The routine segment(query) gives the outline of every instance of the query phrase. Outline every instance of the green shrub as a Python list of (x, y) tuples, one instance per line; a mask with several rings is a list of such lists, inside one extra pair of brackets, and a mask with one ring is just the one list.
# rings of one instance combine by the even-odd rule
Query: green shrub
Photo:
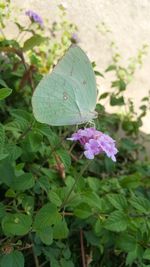
[[(145, 148), (139, 141), (142, 119), (147, 113), (149, 102), (149, 96), (145, 96), (142, 100), (139, 114), (135, 114), (134, 103), (130, 100), (125, 100), (124, 93), (129, 83), (134, 76), (135, 69), (141, 63), (141, 59), (145, 52), (145, 46), (138, 52), (138, 56), (130, 61), (129, 67), (122, 67), (117, 53), (113, 54), (112, 63), (102, 74), (96, 70), (96, 74), (107, 78), (107, 72), (113, 71), (115, 77), (112, 83), (112, 92), (108, 92), (100, 96), (97, 108), (99, 115), (95, 122), (97, 129), (109, 133), (116, 139), (119, 152), (116, 164), (103, 155), (97, 156), (92, 162), (81, 156), (81, 148), (77, 145), (71, 145), (66, 139), (76, 127), (52, 127), (36, 122), (32, 114), (31, 99), (35, 87), (45, 73), (52, 69), (59, 59), (73, 42), (72, 34), (77, 31), (76, 25), (67, 21), (65, 15), (66, 11), (63, 5), (59, 6), (60, 16), (59, 22), (55, 22), (48, 28), (41, 28), (39, 24), (31, 22), (29, 28), (16, 22), (18, 29), (18, 36), (10, 41), (5, 34), (5, 25), (9, 16), (6, 11), (9, 7), (9, 1), (4, 1), (0, 6), (2, 17), (0, 17), (1, 28), (0, 45), (0, 116), (1, 120), (0, 127), (0, 182), (1, 196), (0, 209), (0, 224), (1, 242), (0, 267), (15, 267), (32, 266), (71, 267), (76, 266), (100, 267), (136, 266), (143, 267), (150, 266), (150, 202), (149, 198), (150, 192), (150, 166), (145, 153)], [(112, 114), (107, 114), (102, 103), (107, 97), (111, 106), (125, 106), (127, 111), (124, 115)], [(117, 132), (120, 128), (123, 133), (123, 138), (119, 138)], [(139, 160), (139, 152), (146, 158), (142, 161)], [(49, 31), (52, 35), (48, 37)]]

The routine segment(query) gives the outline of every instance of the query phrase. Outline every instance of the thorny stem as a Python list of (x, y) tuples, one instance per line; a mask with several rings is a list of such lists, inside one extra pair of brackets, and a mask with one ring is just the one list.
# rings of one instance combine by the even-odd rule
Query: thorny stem
[(85, 170), (90, 166), (88, 165), (92, 162), (89, 161), (88, 162), (83, 168), (76, 179), (73, 185), (68, 193), (68, 194), (64, 200), (60, 207), (60, 210), (63, 209), (67, 202), (70, 196), (74, 189), (80, 178), (83, 174)]

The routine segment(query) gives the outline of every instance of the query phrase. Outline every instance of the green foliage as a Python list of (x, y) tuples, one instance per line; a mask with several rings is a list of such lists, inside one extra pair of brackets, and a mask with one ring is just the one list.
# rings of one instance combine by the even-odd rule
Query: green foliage
[[(116, 138), (119, 151), (116, 164), (103, 155), (97, 156), (94, 160), (89, 162), (81, 156), (81, 148), (77, 145), (73, 146), (66, 140), (76, 128), (68, 127), (51, 127), (36, 122), (32, 114), (31, 99), (34, 89), (44, 74), (50, 71), (70, 45), (72, 33), (76, 31), (77, 27), (66, 19), (66, 9), (62, 5), (58, 6), (60, 14), (59, 20), (43, 30), (34, 23), (29, 28), (16, 21), (18, 29), (18, 37), (9, 41), (5, 35), (5, 26), (10, 15), (10, 1), (4, 1), (0, 6), (0, 22), (2, 31), (0, 37), (0, 65), (3, 70), (0, 74), (0, 186), (1, 193), (0, 212), (0, 267), (46, 266), (57, 267), (74, 267), (83, 266), (83, 256), (86, 255), (86, 265), (90, 267), (113, 267), (124, 266), (143, 267), (150, 266), (150, 199), (150, 167), (145, 152), (144, 141), (139, 142), (141, 121), (148, 111), (150, 96), (145, 96), (141, 101), (140, 113), (136, 114), (133, 101), (130, 99), (126, 100), (124, 95), (137, 67), (142, 64), (142, 59), (146, 49), (145, 45), (138, 53), (136, 57), (130, 59), (127, 67), (122, 66), (118, 50), (113, 53), (112, 62), (105, 71), (105, 77), (99, 70), (94, 73), (104, 80), (110, 71), (114, 72), (112, 83), (112, 90), (101, 95), (96, 108), (100, 115), (95, 122), (97, 129), (109, 133)], [(112, 106), (125, 107), (126, 111), (123, 115), (114, 114), (108, 115), (102, 102), (108, 99)], [(109, 32), (105, 24), (101, 24), (101, 31)], [(122, 130), (123, 138), (118, 138), (118, 130)], [(143, 159), (141, 162), (138, 154), (142, 154)], [(47, 38), (47, 32), (51, 32), (51, 37)]]

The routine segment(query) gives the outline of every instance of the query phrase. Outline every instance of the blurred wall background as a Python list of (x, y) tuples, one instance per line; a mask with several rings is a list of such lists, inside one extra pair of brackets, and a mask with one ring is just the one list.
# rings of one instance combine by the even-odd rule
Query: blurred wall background
[[(143, 44), (150, 44), (150, 0), (125, 0), (67, 0), (63, 1), (55, 0), (12, 0), (16, 13), (20, 21), (24, 22), (28, 21), (24, 13), (25, 10), (31, 9), (37, 12), (46, 20), (47, 19), (51, 22), (55, 21), (58, 17), (58, 4), (62, 3), (66, 6), (68, 19), (73, 22), (78, 26), (80, 42), (80, 46), (85, 50), (91, 60), (96, 62), (97, 66), (97, 70), (103, 72), (111, 61), (111, 52), (110, 45), (111, 41), (114, 41), (123, 57), (124, 63), (127, 64), (127, 58), (137, 55), (137, 50), (142, 47)], [(150, 50), (147, 56), (145, 57), (142, 68), (137, 70), (133, 81), (128, 87), (127, 96), (132, 97), (138, 110), (140, 99), (147, 94), (150, 89)], [(106, 79), (100, 78), (98, 81), (98, 87), (101, 92), (112, 90), (110, 88), (110, 78), (108, 74)], [(150, 112), (144, 120), (144, 125), (141, 130), (146, 133), (150, 133)], [(8, 34), (11, 36), (15, 30), (8, 25)], [(98, 31), (97, 29), (97, 25), (101, 25), (105, 23), (105, 27)], [(24, 11), (18, 14), (16, 10), (20, 8)], [(110, 111), (112, 110), (108, 105), (107, 110)], [(107, 28), (110, 32), (106, 34)]]

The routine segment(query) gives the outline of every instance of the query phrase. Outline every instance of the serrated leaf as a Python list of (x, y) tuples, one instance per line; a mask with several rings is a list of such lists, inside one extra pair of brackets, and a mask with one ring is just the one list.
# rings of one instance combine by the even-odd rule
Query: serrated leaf
[(88, 177), (87, 176), (86, 181), (91, 189), (93, 189), (91, 190), (96, 192), (100, 190), (101, 186), (101, 181), (99, 179), (92, 177)]
[(1, 88), (0, 91), (0, 100), (2, 100), (6, 98), (12, 93), (12, 89), (8, 88)]
[(7, 144), (5, 147), (6, 151), (8, 151), (8, 160), (10, 161), (14, 161), (20, 157), (22, 153), (22, 149), (18, 146), (13, 144)]
[(4, 147), (5, 141), (5, 133), (3, 125), (0, 123), (0, 160), (1, 160), (8, 156), (8, 152), (7, 154), (6, 151), (4, 149), (5, 145)]
[(150, 201), (147, 199), (143, 197), (139, 196), (138, 197), (134, 196), (136, 197), (132, 197), (129, 201), (132, 206), (139, 211), (146, 214), (148, 213), (149, 215), (150, 209)]
[(93, 214), (91, 210), (91, 209), (88, 204), (84, 204), (82, 203), (76, 207), (75, 208), (73, 212), (75, 216), (76, 216), (82, 219), (85, 219), (89, 217)]
[(148, 248), (144, 251), (143, 258), (143, 259), (150, 260), (150, 248)]
[(24, 191), (33, 187), (35, 182), (33, 175), (30, 173), (26, 173), (20, 176), (14, 177), (14, 178), (11, 185), (12, 188), (17, 191)]
[(34, 222), (33, 227), (35, 230), (39, 230), (52, 225), (57, 223), (61, 220), (61, 216), (58, 211), (56, 206), (55, 205), (51, 203), (47, 203), (38, 211), (35, 217), (35, 221)]
[(62, 200), (61, 199), (57, 193), (51, 190), (51, 191), (48, 192), (48, 197), (51, 202), (57, 206), (60, 207), (61, 203), (62, 205)]
[(40, 238), (43, 243), (47, 245), (51, 245), (53, 241), (53, 230), (51, 226), (47, 226), (47, 227), (39, 229), (37, 232), (37, 234)]
[(0, 182), (1, 182), (7, 185), (8, 186), (10, 186), (15, 177), (14, 169), (13, 168), (9, 161), (6, 158), (4, 161), (3, 159), (0, 163)]
[(24, 257), (22, 253), (23, 252), (17, 251), (13, 251), (9, 254), (3, 255), (0, 261), (0, 267), (24, 267)]
[(65, 168), (69, 168), (71, 164), (71, 158), (68, 152), (66, 151), (68, 150), (60, 149), (56, 151), (58, 152), (57, 153), (62, 161), (65, 167)]
[(117, 232), (121, 232), (126, 230), (128, 223), (128, 219), (126, 215), (121, 211), (115, 211), (111, 213), (105, 222), (104, 227), (109, 230), (112, 231)]
[(41, 143), (43, 138), (41, 134), (42, 133), (32, 132), (28, 134), (28, 139), (27, 141), (29, 142), (30, 146), (32, 152), (36, 152), (38, 151), (40, 146), (41, 146)]
[(50, 183), (48, 177), (47, 176), (44, 176), (40, 177), (37, 181), (37, 182), (41, 188), (47, 192), (50, 187)]
[(12, 214), (8, 213), (2, 220), (2, 228), (5, 234), (9, 236), (14, 235), (23, 235), (27, 234), (30, 230), (31, 225), (32, 221), (30, 216), (23, 214), (15, 213), (17, 214)]
[(67, 238), (69, 232), (65, 219), (62, 220), (54, 225), (53, 230), (53, 235), (54, 239), (62, 239)]
[(85, 192), (82, 196), (82, 202), (86, 203), (92, 208), (96, 208), (100, 210), (102, 210), (102, 199), (94, 192)]
[(116, 243), (117, 247), (123, 251), (128, 252), (135, 250), (137, 243), (136, 238), (133, 236), (132, 236), (125, 232), (126, 233), (122, 233), (116, 240)]
[(121, 178), (119, 182), (123, 188), (135, 189), (136, 188), (140, 186), (141, 184), (141, 175), (137, 173), (129, 175)]
[(124, 195), (120, 194), (108, 194), (107, 197), (109, 201), (115, 208), (120, 210), (120, 209), (122, 210), (127, 208), (128, 206), (128, 204), (126, 198), (125, 199)]
[(138, 244), (137, 244), (134, 250), (129, 252), (126, 259), (126, 265), (127, 265), (131, 266), (132, 264), (135, 260), (135, 259), (143, 257), (142, 256), (143, 252), (143, 248)]

